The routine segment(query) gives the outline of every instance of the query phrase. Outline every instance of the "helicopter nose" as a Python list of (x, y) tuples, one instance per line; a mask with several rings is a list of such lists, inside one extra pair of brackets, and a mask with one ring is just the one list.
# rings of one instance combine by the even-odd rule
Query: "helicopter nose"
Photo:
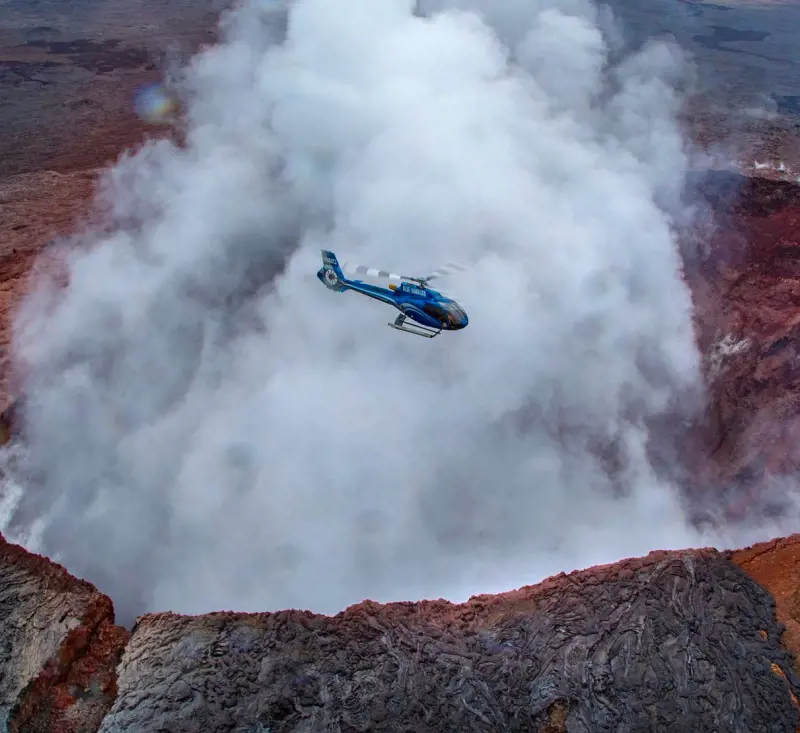
[(468, 317), (466, 314), (461, 318), (460, 328), (464, 328), (468, 325), (469, 321)]

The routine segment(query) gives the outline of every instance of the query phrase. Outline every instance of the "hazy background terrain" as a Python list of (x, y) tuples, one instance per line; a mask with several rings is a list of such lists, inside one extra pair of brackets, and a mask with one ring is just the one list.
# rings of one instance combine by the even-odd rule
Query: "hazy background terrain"
[[(252, 0), (224, 18), (224, 42), (192, 59), (180, 89), (188, 108), (186, 146), (155, 142), (120, 162), (108, 175), (102, 201), (112, 209), (113, 227), (77, 237), (68, 291), (45, 281), (19, 314), (15, 354), (25, 379), (28, 448), (17, 471), (20, 488), (7, 505), (3, 531), (62, 562), (113, 596), (123, 618), (158, 607), (185, 612), (301, 607), (329, 613), (362, 599), (452, 598), (512, 588), (555, 572), (657, 549), (726, 541), (725, 537), (700, 536), (686, 524), (671, 476), (656, 475), (645, 452), (649, 419), (681, 409), (688, 416), (703, 403), (688, 291), (681, 279), (674, 229), (692, 220), (681, 195), (688, 161), (678, 117), (683, 94), (698, 78), (683, 51), (667, 39), (642, 44), (589, 0), (432, 2), (296, 0), (285, 43), (282, 5)], [(394, 313), (353, 294), (331, 294), (314, 278), (321, 246), (366, 264), (411, 274), (428, 272), (451, 258), (471, 262), (471, 271), (441, 285), (460, 299), (470, 314), (470, 328), (426, 342), (386, 328)]]

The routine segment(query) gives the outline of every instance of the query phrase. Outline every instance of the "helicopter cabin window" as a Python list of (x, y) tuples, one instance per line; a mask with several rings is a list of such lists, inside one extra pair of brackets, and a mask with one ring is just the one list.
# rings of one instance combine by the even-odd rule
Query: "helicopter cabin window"
[(454, 302), (452, 302), (447, 305), (447, 311), (459, 320), (461, 320), (465, 315), (463, 309)]
[(464, 314), (463, 310), (458, 305), (453, 302), (445, 304), (445, 308), (447, 313), (447, 319), (451, 326), (456, 327), (460, 324)]
[(424, 312), (425, 312), (430, 316), (440, 321), (444, 320), (446, 316), (444, 309), (440, 306), (436, 304), (432, 303), (426, 303), (423, 307)]

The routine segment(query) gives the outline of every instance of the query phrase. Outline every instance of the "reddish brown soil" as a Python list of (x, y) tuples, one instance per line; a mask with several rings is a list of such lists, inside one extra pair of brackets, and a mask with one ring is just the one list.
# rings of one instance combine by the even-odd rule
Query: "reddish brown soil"
[(134, 98), (137, 87), (161, 79), (166, 67), (165, 49), (171, 48), (183, 59), (216, 37), (215, 24), (220, 5), (216, 0), (107, 0), (68, 5), (45, 0), (33, 3), (0, 2), (0, 248), (0, 411), (9, 403), (7, 381), (11, 315), (26, 287), (26, 276), (37, 254), (57, 237), (68, 233), (88, 210), (96, 171), (115, 161), (122, 152), (141, 143), (146, 137), (166, 134), (164, 128), (144, 124), (135, 114)]
[(731, 559), (742, 568), (771, 593), (775, 599), (778, 619), (786, 628), (782, 639), (783, 644), (795, 654), (795, 668), (800, 674), (800, 535), (796, 534), (789, 537), (776, 539), (731, 553)]
[(0, 178), (0, 405), (2, 410), (8, 403), (8, 374), (12, 315), (26, 289), (28, 275), (37, 257), (47, 245), (59, 237), (70, 233), (78, 220), (88, 212), (92, 195), (95, 173), (90, 170), (65, 173), (50, 171), (22, 174)]

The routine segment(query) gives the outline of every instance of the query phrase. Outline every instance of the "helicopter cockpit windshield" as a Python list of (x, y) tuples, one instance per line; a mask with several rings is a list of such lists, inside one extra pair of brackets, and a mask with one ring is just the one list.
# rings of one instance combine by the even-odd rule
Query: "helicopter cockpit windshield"
[(461, 326), (466, 314), (460, 306), (453, 301), (441, 304), (445, 310), (447, 318), (447, 320), (451, 326), (456, 327)]
[(452, 328), (462, 328), (465, 324), (466, 315), (464, 311), (458, 304), (453, 301), (439, 301), (435, 302), (428, 302), (423, 307), (424, 311), (443, 325)]

